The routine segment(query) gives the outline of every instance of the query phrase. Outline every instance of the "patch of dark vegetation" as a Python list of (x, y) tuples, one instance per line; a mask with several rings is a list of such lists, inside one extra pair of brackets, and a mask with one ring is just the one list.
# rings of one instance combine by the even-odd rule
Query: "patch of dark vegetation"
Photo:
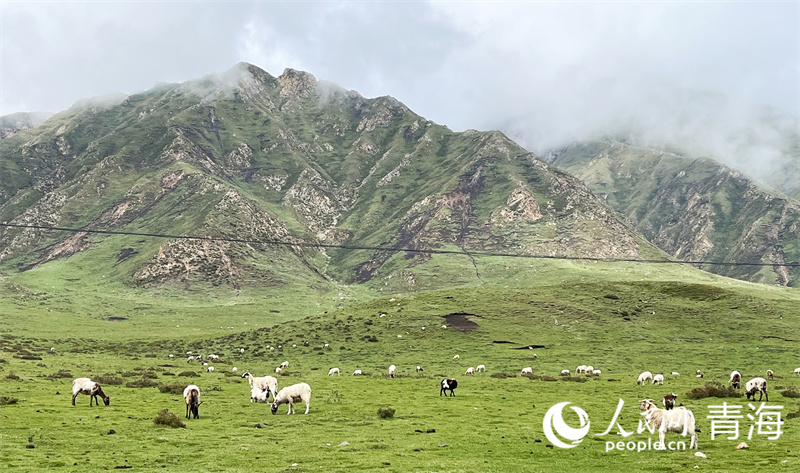
[(117, 261), (118, 263), (123, 261), (127, 259), (136, 254), (137, 254), (137, 251), (132, 248), (125, 248), (121, 250), (120, 251), (117, 256)]
[(699, 284), (671, 283), (665, 283), (658, 286), (662, 293), (668, 296), (700, 301), (712, 301), (731, 296), (731, 292), (721, 288)]
[(22, 354), (24, 355), (15, 356), (15, 358), (26, 360), (42, 360), (41, 356), (30, 354)]
[(800, 389), (797, 387), (791, 387), (781, 392), (780, 392), (784, 397), (791, 398), (800, 398)]
[(396, 411), (396, 409), (389, 407), (382, 407), (377, 410), (377, 412), (378, 416), (382, 419), (388, 419), (393, 418), (394, 415)]
[(153, 387), (157, 386), (158, 383), (148, 378), (141, 378), (141, 379), (129, 382), (124, 385), (127, 387), (134, 388)]
[(164, 425), (175, 428), (185, 428), (185, 423), (173, 413), (166, 409), (162, 409), (154, 419), (154, 423), (157, 425)]
[(98, 376), (92, 377), (92, 380), (103, 385), (121, 385), (125, 382), (123, 378), (110, 375), (105, 375), (103, 376)]
[(620, 297), (614, 294), (607, 294), (603, 296), (604, 298), (614, 300), (618, 300), (619, 298)]
[(800, 340), (790, 339), (785, 338), (777, 336), (767, 335), (769, 336), (765, 336), (762, 338), (769, 339), (777, 339), (788, 342), (800, 342)]
[(515, 344), (515, 342), (508, 341), (504, 340), (495, 340), (491, 342), (497, 344)]
[(112, 316), (110, 317), (108, 317), (107, 320), (112, 322), (116, 322), (128, 320), (128, 319), (124, 317)]
[(787, 419), (791, 419), (800, 417), (800, 404), (798, 404), (798, 410), (794, 412), (788, 413), (786, 416)]
[(588, 379), (586, 377), (578, 376), (564, 376), (560, 378), (560, 380), (565, 381), (582, 382), (586, 382)]
[(545, 375), (539, 375), (531, 373), (527, 373), (523, 375), (521, 376), (523, 376), (533, 380), (552, 381), (557, 381), (557, 378)]
[(478, 328), (478, 324), (467, 318), (470, 317), (481, 317), (478, 315), (461, 312), (453, 313), (442, 316), (445, 319), (446, 323), (455, 328), (464, 332), (468, 332)]
[(158, 356), (155, 354), (145, 354), (144, 357), (147, 358), (155, 358)]
[(520, 350), (531, 349), (542, 348), (546, 348), (546, 346), (544, 345), (533, 344), (520, 347), (518, 347), (513, 349)]
[(174, 394), (178, 395), (182, 395), (183, 391), (185, 387), (184, 385), (173, 384), (169, 385), (165, 385), (161, 384), (158, 388), (161, 393)]
[(65, 378), (73, 378), (73, 376), (69, 371), (63, 370), (58, 370), (60, 371), (51, 374), (47, 376), (47, 378), (52, 380), (56, 379)]
[(686, 393), (687, 398), (692, 399), (698, 399), (710, 397), (725, 398), (730, 398), (741, 397), (741, 392), (731, 386), (726, 386), (716, 381), (709, 381), (703, 386), (694, 388), (690, 391)]
[(511, 377), (509, 374), (501, 372), (495, 372), (497, 373), (493, 373), (489, 376), (492, 378), (498, 378), (503, 379)]
[(186, 371), (179, 373), (178, 376), (185, 377), (197, 377), (201, 376), (197, 373), (193, 371)]
[(6, 377), (6, 379), (11, 380), (18, 380), (21, 378), (13, 372), (10, 372)]
[(0, 396), (0, 405), (10, 405), (18, 403), (18, 399), (13, 397), (7, 396)]

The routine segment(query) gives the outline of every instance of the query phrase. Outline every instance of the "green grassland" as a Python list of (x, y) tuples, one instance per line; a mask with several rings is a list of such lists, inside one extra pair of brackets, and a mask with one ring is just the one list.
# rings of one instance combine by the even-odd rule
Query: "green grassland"
[[(378, 295), (361, 287), (343, 287), (338, 291), (242, 291), (238, 296), (214, 287), (180, 298), (171, 293), (144, 293), (110, 282), (105, 286), (77, 270), (20, 273), (2, 280), (0, 331), (0, 466), (5, 471), (95, 471), (127, 467), (135, 471), (421, 471), (685, 471), (699, 465), (699, 471), (798, 471), (800, 419), (785, 417), (798, 409), (798, 399), (780, 394), (800, 383), (793, 369), (799, 365), (800, 295), (795, 290), (737, 282), (680, 267), (654, 268), (648, 265), (529, 261), (529, 277), (504, 279), (491, 275), (520, 262), (496, 259), (478, 262), (486, 282), (468, 281), (457, 288)], [(757, 434), (746, 441), (750, 420), (743, 418), (738, 440), (710, 439), (709, 405), (743, 404), (743, 416), (750, 412), (744, 397), (688, 399), (685, 393), (709, 380), (726, 383), (732, 369), (739, 369), (747, 380), (773, 368), (777, 378), (769, 383), (770, 405), (783, 405), (783, 433), (776, 441)], [(702, 459), (690, 451), (608, 451), (605, 442), (624, 440), (615, 429), (603, 437), (620, 398), (625, 402), (619, 423), (627, 431), (637, 431), (640, 398), (659, 398), (672, 391), (696, 415)], [(310, 414), (289, 416), (284, 405), (274, 417), (266, 404), (250, 404), (248, 383), (230, 370), (268, 375), (285, 359), (291, 366), (279, 379), (279, 387), (303, 381), (313, 386)], [(554, 404), (567, 400), (589, 413), (591, 433), (574, 449), (553, 448), (543, 431), (543, 415)], [(201, 388), (200, 420), (185, 420), (185, 429), (153, 424), (154, 417), (165, 408), (183, 418), (185, 404), (175, 390), (192, 383)], [(75, 407), (70, 404), (71, 379), (83, 375), (103, 380), (111, 405), (89, 408), (87, 396), (80, 396)], [(564, 379), (558, 373), (588, 363), (603, 372), (582, 382)], [(212, 374), (184, 359), (189, 352), (222, 355)], [(642, 370), (666, 373), (665, 386), (636, 386), (635, 379)], [(438, 383), (445, 376), (460, 380), (455, 398), (439, 397)], [(447, 266), (449, 259), (435, 257), (418, 276), (435, 278), (436, 264)], [(465, 368), (485, 363), (488, 372), (465, 377)], [(381, 418), (376, 411), (383, 406), (397, 409), (392, 418)], [(538, 379), (518, 376), (524, 366), (531, 366)], [(579, 419), (566, 409), (565, 422), (576, 427)], [(398, 378), (385, 375), (390, 364), (398, 365)], [(624, 439), (640, 441), (652, 436), (646, 431)], [(332, 366), (342, 369), (339, 377), (326, 376)], [(743, 439), (751, 445), (746, 451), (734, 448)], [(350, 376), (354, 369), (363, 369), (364, 377)], [(668, 440), (689, 440), (670, 433)], [(692, 376), (700, 368), (706, 378)], [(126, 320), (108, 321), (112, 314)], [(517, 349), (532, 344), (543, 348)]]

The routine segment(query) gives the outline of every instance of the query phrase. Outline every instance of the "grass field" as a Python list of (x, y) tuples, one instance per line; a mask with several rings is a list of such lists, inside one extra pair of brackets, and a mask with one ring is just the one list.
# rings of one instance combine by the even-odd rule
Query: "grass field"
[[(48, 293), (32, 279), (5, 279), (0, 326), (0, 466), (4, 471), (39, 472), (96, 471), (129, 467), (133, 471), (466, 471), (695, 471), (800, 471), (800, 419), (786, 417), (797, 410), (800, 378), (791, 372), (800, 365), (800, 295), (797, 291), (718, 279), (644, 280), (636, 271), (595, 269), (563, 272), (555, 267), (541, 271), (543, 284), (459, 288), (369, 297), (364, 291), (321, 295), (319, 299), (292, 306), (298, 295), (254, 297), (241, 304), (207, 295), (193, 300), (139, 299), (113, 289), (70, 299), (52, 283)], [(707, 458), (696, 457), (693, 451), (608, 451), (605, 443), (623, 441), (616, 428), (603, 437), (620, 399), (625, 401), (619, 423), (636, 443), (658, 435), (636, 432), (639, 420), (638, 401), (648, 396), (657, 400), (670, 391), (696, 415), (700, 450)], [(782, 406), (783, 432), (776, 441), (757, 434), (747, 441), (751, 412), (744, 397), (688, 399), (686, 393), (710, 380), (726, 384), (732, 369), (739, 369), (746, 380), (773, 368), (777, 378), (769, 382), (769, 406)], [(287, 416), (285, 405), (273, 417), (267, 404), (250, 404), (248, 383), (230, 370), (268, 375), (285, 359), (291, 365), (279, 379), (279, 388), (303, 381), (313, 387), (310, 414)], [(551, 406), (567, 400), (589, 413), (590, 433), (575, 449), (554, 447), (542, 430), (544, 415)], [(743, 405), (739, 439), (711, 438), (709, 406), (723, 403)], [(90, 408), (87, 396), (80, 396), (71, 407), (71, 380), (82, 375), (103, 380), (111, 405)], [(200, 420), (184, 420), (184, 402), (176, 392), (191, 382), (201, 388)], [(562, 379), (559, 371), (590, 363), (603, 374), (580, 381)], [(187, 352), (222, 355), (213, 373), (184, 360)], [(666, 374), (665, 386), (636, 386), (636, 378), (643, 369)], [(153, 418), (165, 408), (185, 421), (185, 429), (153, 424)], [(446, 376), (460, 381), (455, 397), (439, 397), (439, 381)], [(465, 377), (465, 368), (485, 363), (488, 372)], [(579, 427), (579, 418), (566, 409), (564, 419), (569, 426)], [(392, 418), (380, 418), (378, 408), (396, 408)], [(398, 365), (398, 378), (385, 375), (390, 364)], [(122, 314), (127, 319), (109, 323), (106, 314)], [(518, 376), (529, 365), (538, 379)], [(342, 369), (339, 377), (326, 376), (333, 365)], [(82, 304), (95, 315), (79, 318)], [(350, 376), (354, 369), (364, 370), (364, 377)], [(703, 370), (704, 379), (694, 378), (695, 369)], [(735, 449), (743, 439), (751, 448)], [(689, 440), (668, 433), (668, 440)], [(531, 344), (545, 347), (519, 350)]]

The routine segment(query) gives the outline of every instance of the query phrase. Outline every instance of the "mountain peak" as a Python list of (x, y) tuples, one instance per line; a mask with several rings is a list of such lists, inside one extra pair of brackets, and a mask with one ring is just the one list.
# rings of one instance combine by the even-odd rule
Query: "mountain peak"
[(281, 87), (280, 96), (292, 99), (295, 98), (307, 97), (316, 92), (317, 84), (316, 78), (310, 73), (289, 68), (286, 68), (281, 76), (277, 77)]

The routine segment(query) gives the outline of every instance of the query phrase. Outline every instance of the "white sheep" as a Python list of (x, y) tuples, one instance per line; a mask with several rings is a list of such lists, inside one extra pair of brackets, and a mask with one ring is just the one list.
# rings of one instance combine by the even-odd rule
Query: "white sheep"
[(282, 373), (282, 369), (279, 367), (278, 366), (275, 370), (276, 375), (277, 374), (281, 374)]
[(328, 376), (337, 375), (337, 377), (340, 373), (340, 371), (338, 367), (334, 367), (329, 370)]
[(485, 372), (486, 368), (485, 369), (485, 365), (481, 364), (475, 368), (475, 372)]
[(799, 367), (794, 370), (794, 374), (800, 375), (800, 367)]
[(647, 381), (651, 381), (653, 378), (653, 374), (649, 371), (645, 371), (640, 374), (637, 380), (637, 384), (641, 385), (643, 386)]
[(673, 376), (678, 376), (680, 375), (679, 372), (676, 371), (672, 371), (671, 374)]
[(770, 379), (774, 379), (774, 374), (773, 370), (769, 369), (766, 372), (768, 378)]
[(664, 375), (660, 373), (658, 374), (657, 374), (653, 377), (652, 384), (658, 384), (663, 385), (664, 383)]
[(465, 371), (465, 375), (474, 375), (475, 371), (475, 369), (474, 367), (470, 367)]
[(666, 450), (665, 439), (666, 432), (673, 432), (678, 433), (683, 436), (690, 435), (690, 448), (698, 449), (697, 434), (695, 431), (695, 419), (692, 412), (683, 407), (679, 407), (672, 410), (661, 409), (656, 406), (655, 402), (651, 399), (641, 400), (640, 409), (645, 417), (646, 423), (654, 427), (659, 433), (659, 444), (658, 449), (662, 450)]
[(591, 365), (587, 365), (584, 370), (584, 372), (586, 375), (590, 375), (593, 373), (594, 369), (595, 368)]
[(287, 414), (294, 414), (294, 402), (304, 402), (306, 406), (305, 414), (308, 413), (310, 405), (311, 389), (307, 383), (299, 383), (284, 388), (279, 391), (272, 404), (271, 409), (272, 414), (276, 414), (279, 406), (282, 404), (289, 404), (289, 410)]
[(759, 392), (759, 401), (761, 403), (762, 397), (766, 396), (766, 401), (769, 401), (768, 397), (767, 388), (767, 381), (761, 377), (757, 377), (752, 379), (746, 383), (746, 396), (748, 400), (752, 397), (752, 400), (755, 401), (755, 393)]
[(245, 350), (244, 348), (240, 348), (240, 353), (243, 354), (244, 354)]
[(246, 372), (240, 377), (247, 378), (251, 388), (258, 388), (264, 391), (269, 391), (272, 395), (274, 400), (274, 395), (276, 395), (278, 383), (277, 378), (272, 376), (254, 377), (250, 372)]
[(270, 395), (269, 391), (264, 391), (259, 388), (255, 387), (251, 389), (251, 396), (250, 403), (259, 402), (264, 402), (264, 403), (268, 402), (269, 396)]
[(353, 372), (353, 376), (358, 376), (362, 375), (362, 370), (358, 369), (357, 369)]
[(396, 366), (394, 365), (390, 365), (388, 372), (390, 378), (394, 378), (396, 375)]
[(212, 354), (207, 357), (208, 361), (219, 361), (219, 356), (215, 354)]
[(213, 367), (215, 366), (210, 366), (207, 368), (207, 372), (213, 372), (215, 368)]
[(561, 371), (561, 375), (564, 376), (569, 376), (571, 374), (570, 370), (566, 369), (565, 369)]
[(424, 371), (422, 367), (418, 365), (416, 367), (416, 371), (418, 372), (422, 372)]
[(173, 359), (174, 357), (174, 355), (173, 354), (169, 354), (168, 357), (169, 359)]
[(285, 361), (281, 363), (279, 367), (282, 369), (288, 368), (289, 364), (289, 362), (287, 361)]
[(90, 395), (90, 408), (92, 405), (92, 401), (94, 401), (95, 405), (99, 405), (98, 396), (103, 399), (105, 405), (108, 406), (110, 403), (110, 397), (103, 392), (100, 384), (93, 381), (89, 378), (75, 378), (72, 383), (72, 405), (75, 406), (75, 401), (78, 394)]
[(532, 375), (532, 367), (526, 367), (521, 370), (521, 376), (530, 375)]
[(458, 360), (460, 359), (460, 355), (456, 354), (455, 356), (454, 354), (453, 360), (456, 361), (454, 360)]
[(232, 372), (233, 374), (237, 374), (238, 370), (238, 368), (237, 367), (233, 367), (232, 370)]
[(602, 374), (602, 371), (600, 370), (593, 370), (592, 373), (593, 375), (598, 376)]
[(575, 373), (577, 374), (581, 374), (586, 372), (586, 365), (580, 365), (576, 368)]
[(195, 419), (199, 419), (199, 414), (198, 410), (200, 403), (200, 392), (199, 388), (195, 385), (188, 385), (184, 390), (183, 394), (186, 406), (186, 418), (190, 420), (190, 414)]
[(187, 361), (187, 363), (192, 363), (194, 361), (194, 357), (192, 356), (188, 356)]
[(730, 383), (732, 387), (736, 388), (740, 388), (741, 378), (741, 374), (737, 370), (733, 370), (730, 375), (729, 383)]

